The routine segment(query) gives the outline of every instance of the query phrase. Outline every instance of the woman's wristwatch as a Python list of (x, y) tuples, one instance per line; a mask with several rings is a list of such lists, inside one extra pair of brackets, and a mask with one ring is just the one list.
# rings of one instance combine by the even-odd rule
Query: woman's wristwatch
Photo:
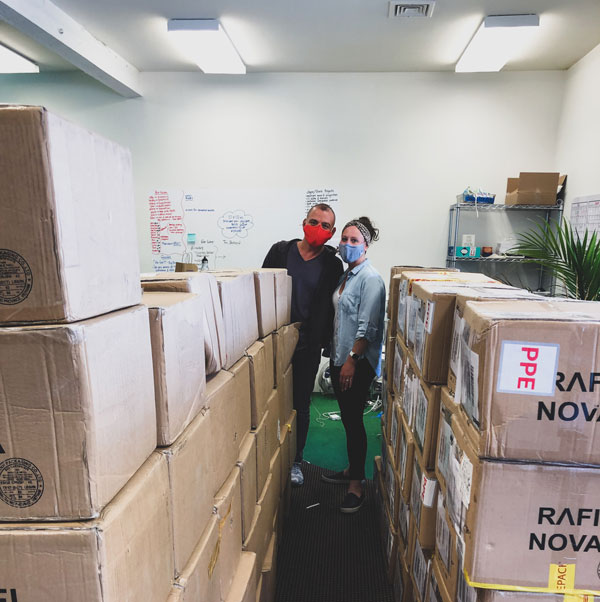
[(351, 351), (349, 355), (351, 358), (357, 362), (361, 359), (361, 356), (352, 351)]

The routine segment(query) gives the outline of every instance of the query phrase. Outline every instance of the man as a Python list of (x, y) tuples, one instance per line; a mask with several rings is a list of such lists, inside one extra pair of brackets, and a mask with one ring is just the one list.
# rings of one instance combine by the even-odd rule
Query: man
[(304, 236), (302, 240), (280, 241), (272, 246), (263, 263), (264, 268), (286, 268), (292, 279), (292, 299), (291, 316), (292, 322), (301, 322), (299, 340), (292, 360), (293, 372), (293, 405), (297, 412), (297, 447), (295, 460), (291, 472), (291, 485), (300, 486), (304, 481), (301, 465), (310, 422), (310, 399), (320, 362), (321, 350), (330, 344), (333, 322), (332, 295), (343, 272), (343, 267), (334, 247), (324, 244), (335, 234), (335, 213), (329, 205), (322, 203), (312, 206), (303, 222)]

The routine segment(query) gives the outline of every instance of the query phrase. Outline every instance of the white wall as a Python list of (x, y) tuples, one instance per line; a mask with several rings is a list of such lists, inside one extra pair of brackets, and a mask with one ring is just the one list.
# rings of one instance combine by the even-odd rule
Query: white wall
[(563, 110), (560, 124), (557, 148), (557, 168), (563, 173), (568, 173), (567, 196), (569, 201), (576, 197), (600, 193), (600, 45), (569, 70), (567, 76)]
[[(77, 122), (132, 148), (142, 269), (150, 270), (147, 195), (156, 185), (193, 188), (286, 188), (331, 186), (340, 191), (344, 207), (339, 221), (367, 213), (381, 228), (381, 239), (370, 251), (371, 258), (384, 277), (393, 263), (443, 265), (446, 256), (448, 206), (467, 185), (494, 191), (503, 199), (506, 177), (524, 170), (555, 170), (556, 139), (566, 72), (514, 72), (485, 75), (443, 73), (367, 74), (254, 74), (241, 77), (204, 76), (190, 73), (142, 75), (145, 97), (126, 101), (84, 76), (71, 74), (48, 74), (40, 76), (4, 76), (0, 81), (0, 102), (42, 104)], [(300, 225), (281, 223), (274, 206), (272, 241), (301, 234)], [(255, 252), (261, 259), (271, 240)]]

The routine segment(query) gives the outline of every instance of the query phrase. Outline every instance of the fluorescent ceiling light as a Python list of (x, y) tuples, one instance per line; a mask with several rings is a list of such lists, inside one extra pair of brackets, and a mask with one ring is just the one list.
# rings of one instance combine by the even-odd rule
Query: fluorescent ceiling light
[(39, 73), (39, 67), (35, 64), (17, 53), (4, 46), (0, 45), (0, 73), (8, 74), (11, 73)]
[(487, 16), (455, 66), (455, 72), (496, 72), (501, 70), (507, 62), (516, 57), (526, 48), (531, 39), (531, 35), (539, 25), (539, 16), (534, 14), (524, 15)]
[(185, 55), (196, 63), (205, 74), (246, 74), (246, 68), (235, 48), (217, 19), (169, 19), (168, 24), (168, 30), (175, 44)]

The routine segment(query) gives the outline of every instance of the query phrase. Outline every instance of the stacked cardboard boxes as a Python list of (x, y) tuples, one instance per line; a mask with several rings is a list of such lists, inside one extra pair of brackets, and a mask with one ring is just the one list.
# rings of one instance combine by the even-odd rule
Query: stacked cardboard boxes
[[(0, 237), (7, 248), (0, 251), (0, 547), (0, 589), (11, 600), (157, 601), (196, 600), (238, 602), (256, 600), (258, 582), (262, 581), (261, 601), (273, 599), (277, 535), (285, 517), (295, 424), (289, 365), (297, 337), (297, 329), (277, 322), (289, 320), (288, 276), (279, 272), (145, 276), (141, 293), (134, 219), (130, 158), (125, 150), (40, 109), (2, 107), (0, 113), (3, 146), (0, 156), (0, 177), (6, 194), (0, 195)], [(274, 341), (279, 340), (279, 364)]]

